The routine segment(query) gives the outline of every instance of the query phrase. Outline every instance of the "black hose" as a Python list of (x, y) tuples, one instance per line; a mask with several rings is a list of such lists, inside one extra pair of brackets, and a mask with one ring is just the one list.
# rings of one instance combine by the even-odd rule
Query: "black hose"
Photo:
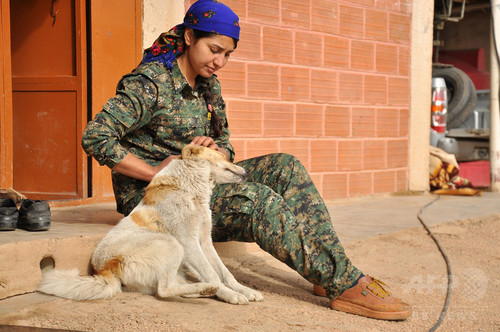
[(451, 265), (447, 255), (437, 239), (423, 220), (421, 216), (424, 210), (431, 205), (441, 198), (438, 194), (435, 199), (423, 206), (419, 212), (417, 217), (420, 222), (433, 240), (436, 244), (444, 259), (446, 263), (448, 276), (448, 285), (445, 303), (441, 312), (441, 315), (439, 319), (431, 329), (429, 329), (429, 332), (436, 330), (443, 321), (446, 315), (449, 305), (450, 299), (453, 280), (451, 269)]

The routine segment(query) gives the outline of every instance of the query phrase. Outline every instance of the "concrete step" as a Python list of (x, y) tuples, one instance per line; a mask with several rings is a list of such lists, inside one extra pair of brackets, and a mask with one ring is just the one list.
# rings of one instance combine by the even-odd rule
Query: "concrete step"
[(24, 230), (6, 231), (0, 233), (0, 299), (35, 291), (41, 279), (42, 269), (56, 267), (60, 269), (67, 269), (78, 268), (81, 273), (91, 273), (91, 268), (89, 264), (94, 248), (112, 226), (100, 224), (87, 224), (81, 223), (75, 224), (52, 222), (51, 230), (40, 232), (29, 232)]

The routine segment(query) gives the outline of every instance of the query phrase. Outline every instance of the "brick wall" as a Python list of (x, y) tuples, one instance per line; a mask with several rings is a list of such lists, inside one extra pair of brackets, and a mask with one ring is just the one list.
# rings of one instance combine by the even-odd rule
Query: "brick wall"
[[(410, 47), (411, 0), (305, 0), (225, 0), (227, 4), (239, 15), (242, 31), (238, 48), (224, 69), (218, 73), (227, 107), (232, 139), (239, 160), (273, 152), (285, 152), (297, 156), (310, 172), (313, 179), (325, 199), (351, 197), (406, 190), (408, 179), (408, 147), (410, 91), (409, 65)], [(194, 1), (186, 0), (186, 7)]]

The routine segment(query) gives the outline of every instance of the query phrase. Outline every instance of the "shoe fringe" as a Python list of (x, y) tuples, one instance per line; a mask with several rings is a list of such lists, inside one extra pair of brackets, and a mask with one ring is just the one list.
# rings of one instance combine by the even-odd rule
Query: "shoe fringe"
[[(384, 298), (391, 295), (389, 291), (385, 288), (390, 288), (385, 283), (380, 280), (377, 279), (370, 276), (371, 277), (373, 281), (366, 287), (373, 286), (369, 288), (374, 294), (382, 298)], [(380, 289), (382, 294), (379, 294), (379, 291)]]

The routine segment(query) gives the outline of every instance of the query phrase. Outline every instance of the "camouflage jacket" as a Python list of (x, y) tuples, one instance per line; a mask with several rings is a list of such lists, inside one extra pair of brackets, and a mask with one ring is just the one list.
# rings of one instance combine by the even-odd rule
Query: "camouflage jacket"
[[(130, 152), (150, 165), (155, 166), (170, 155), (179, 154), (183, 146), (190, 143), (195, 136), (207, 136), (214, 137), (208, 118), (208, 110), (203, 94), (208, 88), (213, 98), (210, 102), (221, 119), (223, 126), (223, 134), (214, 140), (219, 147), (224, 148), (229, 152), (231, 162), (234, 158), (234, 150), (229, 141), (229, 133), (224, 101), (221, 96), (220, 85), (215, 75), (208, 79), (198, 76), (194, 90), (189, 84), (175, 61), (171, 71), (163, 65), (155, 62), (142, 64), (121, 79), (117, 86), (116, 96), (107, 101), (102, 110), (87, 125), (82, 137), (82, 147), (101, 164), (112, 168)], [(133, 196), (135, 191), (143, 189), (148, 183), (113, 172), (113, 184), (119, 211), (122, 203), (126, 202)]]

